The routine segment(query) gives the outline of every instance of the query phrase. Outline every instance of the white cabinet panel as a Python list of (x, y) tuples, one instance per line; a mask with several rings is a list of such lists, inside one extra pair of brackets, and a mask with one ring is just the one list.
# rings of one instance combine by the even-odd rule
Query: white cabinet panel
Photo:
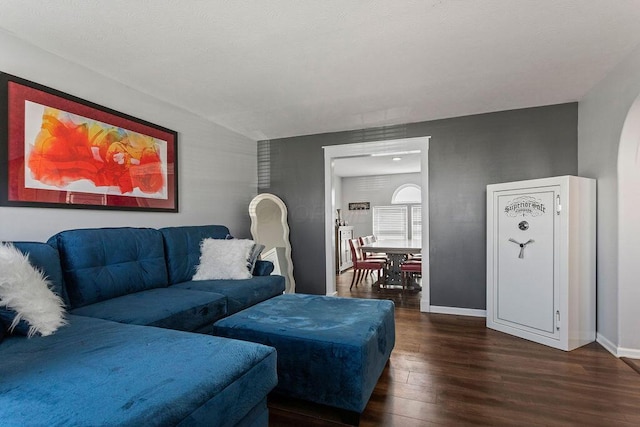
[(349, 244), (349, 240), (354, 238), (353, 231), (354, 230), (352, 226), (338, 226), (336, 229), (336, 273), (340, 273), (345, 270), (353, 266)]
[(595, 180), (567, 176), (561, 177), (491, 185), (487, 186), (487, 327), (565, 350), (569, 350), (595, 340)]

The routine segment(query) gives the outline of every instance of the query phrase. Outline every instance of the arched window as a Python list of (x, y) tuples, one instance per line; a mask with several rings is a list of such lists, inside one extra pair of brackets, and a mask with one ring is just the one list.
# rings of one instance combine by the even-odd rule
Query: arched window
[(421, 186), (414, 184), (403, 184), (396, 189), (393, 194), (391, 202), (393, 204), (421, 204)]
[(373, 209), (373, 234), (377, 236), (379, 240), (408, 239), (420, 241), (422, 237), (421, 204), (421, 186), (414, 184), (403, 184), (396, 189), (393, 194), (391, 200), (392, 206), (375, 206)]

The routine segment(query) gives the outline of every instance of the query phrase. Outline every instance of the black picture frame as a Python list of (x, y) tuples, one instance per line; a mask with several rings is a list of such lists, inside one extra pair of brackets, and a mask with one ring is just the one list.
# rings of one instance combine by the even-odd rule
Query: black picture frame
[(0, 71), (0, 206), (96, 209), (162, 212), (178, 212), (178, 132), (40, 84)]
[(349, 210), (369, 210), (370, 208), (370, 202), (352, 202), (348, 204)]

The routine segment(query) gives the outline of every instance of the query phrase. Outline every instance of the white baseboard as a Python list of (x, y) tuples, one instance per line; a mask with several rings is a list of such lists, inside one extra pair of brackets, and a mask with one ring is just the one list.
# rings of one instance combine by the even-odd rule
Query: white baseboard
[(596, 341), (601, 345), (608, 351), (616, 357), (620, 357), (618, 353), (618, 348), (615, 344), (605, 337), (599, 333), (596, 333)]
[(327, 296), (336, 296), (338, 295), (337, 291), (333, 291), (335, 292), (330, 292), (325, 295)]
[(432, 313), (445, 314), (454, 315), (469, 316), (476, 317), (486, 317), (486, 310), (474, 309), (463, 308), (455, 307), (435, 306), (431, 305), (428, 310)]
[(608, 351), (616, 357), (625, 357), (633, 359), (640, 359), (640, 349), (627, 348), (623, 347), (619, 347), (612, 342), (608, 339), (599, 333), (597, 333), (596, 337), (596, 341), (604, 347)]
[(618, 350), (618, 356), (620, 357), (624, 357), (632, 359), (640, 359), (640, 350), (638, 349), (619, 347)]

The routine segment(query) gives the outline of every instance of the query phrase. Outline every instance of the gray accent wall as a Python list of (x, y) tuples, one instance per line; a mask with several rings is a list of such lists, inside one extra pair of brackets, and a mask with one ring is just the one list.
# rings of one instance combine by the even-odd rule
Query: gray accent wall
[(577, 174), (577, 102), (558, 105), (514, 110), (379, 128), (294, 137), (258, 142), (259, 150), (268, 150), (270, 162), (262, 164), (261, 177), (267, 164), (269, 178), (258, 191), (275, 193), (288, 205), (290, 236), (297, 293), (325, 294), (324, 199), (324, 159), (323, 146), (412, 137), (431, 136), (429, 154), (430, 264), (431, 305), (477, 309), (486, 309), (486, 184), (572, 174)]

